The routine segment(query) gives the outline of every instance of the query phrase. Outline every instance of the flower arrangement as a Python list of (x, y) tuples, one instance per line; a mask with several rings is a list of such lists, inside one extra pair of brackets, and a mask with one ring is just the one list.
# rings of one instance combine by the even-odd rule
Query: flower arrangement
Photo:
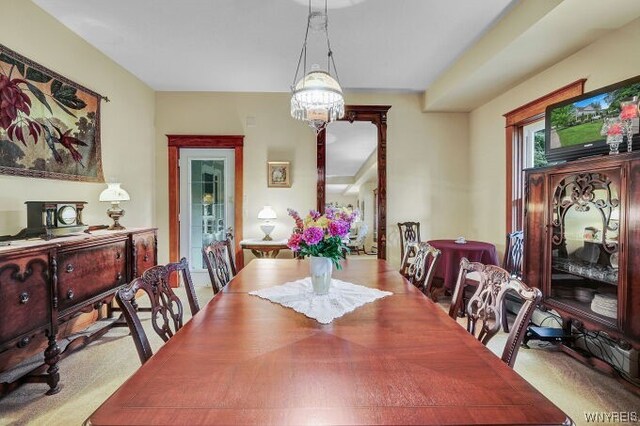
[(295, 228), (287, 243), (288, 247), (300, 257), (312, 256), (330, 258), (337, 269), (341, 268), (339, 261), (345, 258), (345, 254), (348, 250), (343, 239), (348, 235), (352, 223), (355, 217), (354, 213), (346, 210), (327, 207), (325, 214), (321, 214), (313, 209), (303, 220), (295, 210), (288, 209), (288, 214), (295, 220)]

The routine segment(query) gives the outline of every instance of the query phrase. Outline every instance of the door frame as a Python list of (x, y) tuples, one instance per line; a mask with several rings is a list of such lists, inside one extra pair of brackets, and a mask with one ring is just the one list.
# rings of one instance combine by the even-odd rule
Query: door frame
[(234, 195), (235, 202), (234, 217), (234, 249), (235, 259), (238, 270), (243, 267), (243, 253), (239, 243), (243, 238), (243, 225), (242, 221), (243, 203), (243, 155), (244, 135), (166, 135), (168, 139), (168, 151), (169, 233), (169, 262), (178, 262), (180, 254), (180, 226), (179, 222), (180, 202), (180, 183), (179, 162), (180, 148), (221, 149), (234, 149), (235, 172)]

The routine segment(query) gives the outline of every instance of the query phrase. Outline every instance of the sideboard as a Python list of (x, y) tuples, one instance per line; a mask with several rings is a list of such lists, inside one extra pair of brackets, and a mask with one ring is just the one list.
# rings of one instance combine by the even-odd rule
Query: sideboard
[(116, 290), (122, 285), (141, 275), (144, 270), (156, 264), (157, 258), (157, 242), (156, 229), (146, 228), (117, 231), (102, 230), (50, 240), (13, 240), (10, 246), (0, 247), (0, 356), (8, 352), (33, 352), (33, 346), (45, 339), (44, 362), (36, 368), (12, 381), (0, 383), (0, 396), (27, 382), (40, 382), (49, 384), (48, 396), (59, 392), (60, 375), (58, 362), (70, 352), (86, 345), (107, 331), (106, 327), (88, 336), (84, 335), (69, 343), (63, 351), (58, 344), (60, 326), (84, 312), (105, 307), (109, 318), (113, 316), (111, 303)]

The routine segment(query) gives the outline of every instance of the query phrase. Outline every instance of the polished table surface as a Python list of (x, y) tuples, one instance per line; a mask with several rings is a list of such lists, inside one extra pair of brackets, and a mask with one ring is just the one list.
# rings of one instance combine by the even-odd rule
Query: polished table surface
[(323, 325), (292, 310), (248, 294), (252, 290), (281, 284), (308, 275), (307, 261), (283, 259), (256, 259), (244, 268), (221, 293), (217, 295), (89, 418), (91, 425), (151, 424), (442, 424), (563, 424), (567, 416), (449, 317), (445, 312), (407, 282), (383, 260), (353, 260), (345, 262), (343, 270), (334, 272), (335, 277), (366, 286), (392, 291), (393, 295), (365, 305), (327, 325)]

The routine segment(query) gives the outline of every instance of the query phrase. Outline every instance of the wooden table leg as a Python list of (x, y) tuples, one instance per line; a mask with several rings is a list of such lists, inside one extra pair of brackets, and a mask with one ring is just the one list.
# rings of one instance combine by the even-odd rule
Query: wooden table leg
[(265, 257), (265, 253), (262, 251), (257, 250), (255, 249), (251, 249), (252, 255), (253, 253), (256, 258), (263, 258)]
[(279, 249), (274, 249), (276, 250), (273, 250), (269, 252), (269, 256), (272, 258), (276, 258), (278, 255), (280, 251)]

